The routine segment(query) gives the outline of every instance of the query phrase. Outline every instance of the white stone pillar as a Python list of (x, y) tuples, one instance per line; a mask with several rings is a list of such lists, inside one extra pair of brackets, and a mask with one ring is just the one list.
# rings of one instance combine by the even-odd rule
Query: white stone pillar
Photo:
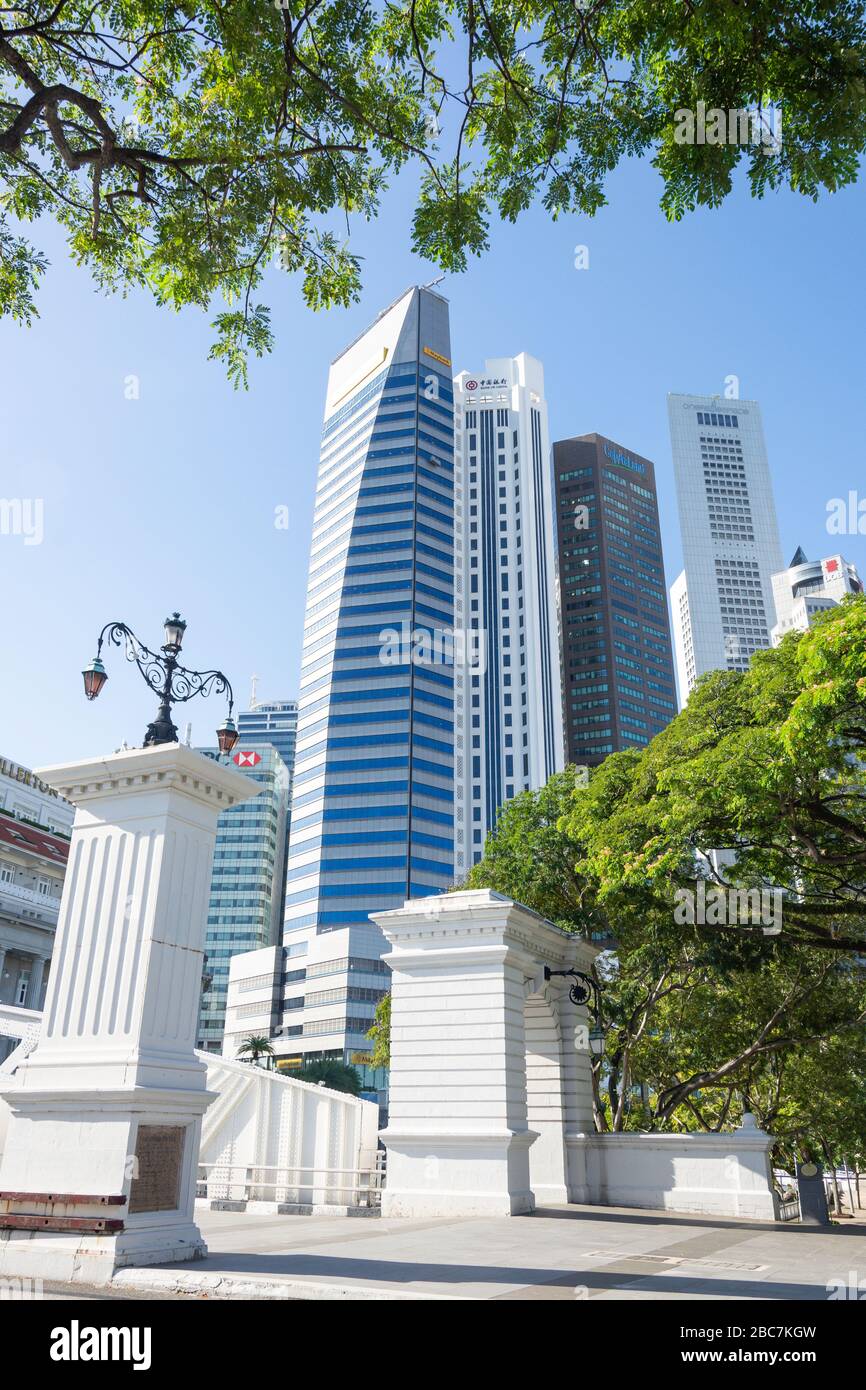
[[(77, 806), (39, 1044), (2, 1089), (12, 1116), (0, 1172), (0, 1228), (0, 1273), (102, 1282), (121, 1266), (193, 1258), (205, 1251), (193, 1214), (201, 1116), (212, 1097), (205, 1089), (206, 1067), (194, 1054), (214, 841), (219, 813), (259, 792), (243, 774), (178, 744), (129, 751), (67, 766), (40, 769), (40, 777)], [(120, 1223), (106, 1235), (74, 1228), (71, 1221)], [(48, 1218), (51, 1229), (25, 1230), (27, 1214)]]
[[(511, 900), (488, 890), (473, 890), (408, 901), (402, 909), (373, 915), (392, 948), (385, 958), (392, 969), (391, 1066), (388, 1128), (381, 1135), (389, 1153), (382, 1214), (395, 1216), (512, 1215), (530, 1211), (538, 1203), (568, 1201), (565, 1126), (574, 1104), (568, 1093), (583, 1068), (588, 1073), (588, 1054), (574, 1051), (573, 1007), (567, 1001), (567, 982), (544, 979), (544, 967), (587, 969), (595, 950)], [(572, 1047), (573, 1057), (564, 1058), (564, 1046)]]
[(34, 1010), (38, 1011), (40, 1007), (40, 998), (44, 974), (45, 960), (44, 956), (34, 955), (32, 961), (28, 993), (27, 1007)]

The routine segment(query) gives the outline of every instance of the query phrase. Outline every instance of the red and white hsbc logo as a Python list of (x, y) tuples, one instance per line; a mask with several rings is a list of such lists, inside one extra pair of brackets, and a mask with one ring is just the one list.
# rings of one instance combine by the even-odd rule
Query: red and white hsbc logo
[(261, 755), (253, 750), (237, 752), (233, 758), (234, 763), (240, 767), (255, 767), (261, 760)]

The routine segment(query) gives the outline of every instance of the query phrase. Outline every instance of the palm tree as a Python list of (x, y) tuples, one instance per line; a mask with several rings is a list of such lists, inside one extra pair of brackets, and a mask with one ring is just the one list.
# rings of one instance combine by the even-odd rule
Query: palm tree
[(267, 1036), (261, 1035), (248, 1037), (239, 1048), (236, 1055), (238, 1059), (248, 1060), (255, 1065), (261, 1058), (273, 1058), (274, 1050)]

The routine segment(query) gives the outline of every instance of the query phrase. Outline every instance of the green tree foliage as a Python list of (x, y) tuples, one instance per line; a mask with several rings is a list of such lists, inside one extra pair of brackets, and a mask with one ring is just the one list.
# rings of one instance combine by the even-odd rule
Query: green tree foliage
[(360, 1075), (354, 1067), (335, 1059), (321, 1059), (308, 1062), (291, 1072), (292, 1078), (313, 1084), (324, 1084), (327, 1088), (357, 1096), (361, 1089)]
[(577, 768), (569, 765), (562, 773), (556, 774), (538, 791), (521, 793), (506, 803), (499, 815), (496, 832), (488, 836), (482, 861), (470, 868), (465, 885), (469, 888), (487, 887), (514, 897), (528, 907), (546, 916), (564, 929), (590, 935), (594, 929), (602, 930), (604, 924), (595, 907), (595, 896), (589, 890), (586, 880), (576, 871), (574, 846), (559, 828), (560, 819), (571, 810), (580, 781)]
[(818, 1045), (780, 1054), (772, 1067), (763, 1068), (753, 1076), (748, 1094), (753, 1109), (761, 1125), (777, 1136), (780, 1159), (791, 1173), (796, 1157), (811, 1159), (832, 1168), (847, 1163), (861, 1173), (866, 1167), (866, 1031), (861, 1027), (841, 1031), (821, 1041)]
[[(728, 971), (710, 967), (679, 976), (682, 986), (659, 999), (648, 1027), (634, 1040), (620, 1037), (628, 1049), (629, 1073), (643, 1085), (644, 1105), (654, 1127), (715, 1130), (739, 1118), (743, 1094), (762, 1125), (776, 1135), (789, 1155), (796, 1149), (821, 1156), (821, 1147), (832, 1138), (833, 1148), (846, 1144), (849, 1158), (859, 1150), (843, 1123), (851, 1091), (854, 1058), (866, 1059), (866, 972), (862, 967), (810, 948), (778, 942), (769, 944), (760, 960)], [(802, 1089), (801, 1076), (813, 1076), (823, 1071), (821, 1106)], [(866, 1093), (861, 1074), (857, 1111), (861, 1120)], [(631, 966), (626, 954), (621, 969), (628, 975)]]
[[(359, 292), (359, 265), (347, 242), (352, 217), (375, 218), (384, 187), (407, 162), (419, 172), (419, 193), (411, 230), (412, 248), (448, 271), (487, 249), (491, 215), (513, 220), (538, 198), (552, 216), (595, 213), (604, 203), (607, 176), (625, 157), (650, 156), (660, 174), (662, 207), (669, 218), (723, 201), (742, 162), (754, 195), (785, 185), (812, 198), (853, 181), (864, 144), (866, 31), (862, 9), (848, 0), (702, 0), (398, 0), (377, 5), (350, 0), (15, 0), (0, 10), (0, 310), (28, 323), (46, 259), (20, 229), (43, 216), (61, 223), (74, 258), (108, 291), (144, 286), (161, 305), (209, 307), (220, 302), (213, 353), (237, 384), (246, 380), (247, 354), (268, 351), (272, 336), (267, 306), (258, 299), (266, 269), (276, 259), (300, 277), (306, 301), (315, 308), (350, 302)], [(783, 139), (775, 144), (678, 143), (676, 112), (700, 102), (726, 111), (778, 104), (784, 113)]]
[[(507, 805), (467, 883), (507, 893), (559, 923), (612, 946), (599, 959), (606, 1056), (592, 1067), (597, 1128), (725, 1129), (739, 1121), (744, 1093), (761, 1123), (779, 1137), (778, 1158), (790, 1164), (796, 1154), (861, 1163), (866, 1133), (866, 970), (863, 953), (866, 900), (866, 792), (863, 757), (866, 740), (866, 598), (857, 597), (824, 616), (807, 634), (790, 636), (777, 650), (757, 654), (746, 674), (714, 672), (699, 684), (684, 711), (643, 751), (611, 755), (583, 787), (571, 769)], [(695, 886), (696, 873), (706, 877), (711, 888), (758, 884), (784, 887), (782, 931), (769, 936), (761, 925), (681, 923), (674, 913), (674, 889)], [(718, 869), (708, 852), (730, 850)]]
[[(599, 769), (586, 793), (576, 796), (564, 827), (575, 844), (582, 846), (577, 869), (596, 886), (600, 903), (611, 913), (626, 898), (663, 909), (677, 888), (694, 883), (696, 871), (717, 887), (774, 885), (784, 890), (782, 935), (786, 940), (840, 952), (862, 951), (866, 943), (866, 598), (860, 595), (823, 614), (806, 634), (789, 634), (778, 649), (756, 653), (747, 672), (713, 672), (698, 683), (686, 707), (644, 752), (612, 755)], [(711, 850), (730, 852), (716, 867), (708, 857)], [(740, 939), (750, 930), (739, 926), (727, 935)]]
[(366, 1035), (373, 1043), (373, 1047), (367, 1063), (374, 1068), (388, 1068), (390, 1064), (391, 993), (387, 993), (378, 1003), (376, 1007), (374, 1022)]

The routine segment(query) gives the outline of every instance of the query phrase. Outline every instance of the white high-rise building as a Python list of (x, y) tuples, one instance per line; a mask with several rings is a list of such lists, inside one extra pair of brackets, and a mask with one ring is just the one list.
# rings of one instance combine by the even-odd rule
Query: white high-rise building
[(455, 661), (455, 876), (458, 882), (482, 853), (486, 834), (494, 827), (500, 806), (521, 791), (541, 787), (564, 761), (557, 608), (554, 517), (549, 435), (542, 363), (524, 353), (512, 358), (487, 359), (482, 372), (462, 372), (454, 380), (455, 427), (455, 629), (469, 633), (468, 651), (480, 653), (479, 663)]
[(799, 546), (788, 569), (772, 576), (777, 621), (771, 632), (773, 646), (778, 646), (786, 634), (792, 631), (804, 632), (809, 628), (815, 614), (837, 606), (847, 593), (861, 593), (864, 588), (854, 565), (849, 563), (839, 554), (816, 561), (809, 561)]
[(684, 567), (670, 591), (680, 705), (684, 705), (698, 677), (714, 669), (746, 670), (754, 651), (769, 647), (775, 618), (772, 577), (782, 566), (776, 514), (759, 405), (756, 401), (670, 394), (668, 404), (673, 459), (682, 541)]

